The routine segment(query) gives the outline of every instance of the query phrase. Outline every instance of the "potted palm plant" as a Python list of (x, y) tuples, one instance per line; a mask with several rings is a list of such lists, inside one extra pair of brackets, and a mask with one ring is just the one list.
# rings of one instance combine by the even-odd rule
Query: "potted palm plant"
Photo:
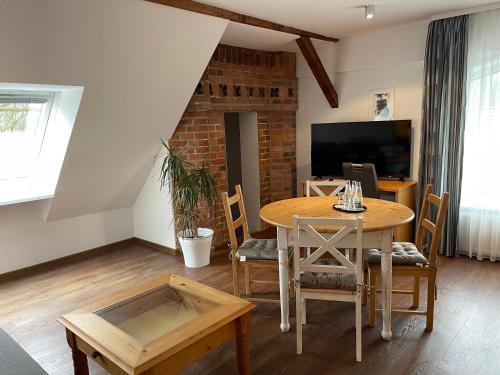
[(201, 167), (180, 158), (165, 141), (161, 140), (166, 152), (161, 166), (160, 183), (161, 187), (168, 186), (171, 196), (171, 200), (174, 211), (174, 223), (186, 266), (194, 268), (208, 265), (210, 261), (210, 254), (213, 230), (208, 228), (200, 228), (200, 223), (212, 216), (218, 196), (213, 175), (210, 172), (207, 165), (203, 163)]

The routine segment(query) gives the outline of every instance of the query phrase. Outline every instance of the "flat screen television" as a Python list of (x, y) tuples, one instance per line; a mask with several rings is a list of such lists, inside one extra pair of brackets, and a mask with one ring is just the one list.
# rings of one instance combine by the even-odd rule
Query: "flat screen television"
[(411, 120), (396, 120), (394, 121), (352, 122), (344, 123), (311, 124), (311, 153), (312, 175), (318, 177), (343, 177), (342, 162), (360, 163), (374, 163), (379, 178), (394, 179), (406, 179), (410, 178), (411, 158)]

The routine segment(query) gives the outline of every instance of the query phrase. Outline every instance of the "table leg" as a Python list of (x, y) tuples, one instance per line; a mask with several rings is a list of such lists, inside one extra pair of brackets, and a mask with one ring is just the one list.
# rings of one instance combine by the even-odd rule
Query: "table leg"
[(88, 375), (89, 373), (87, 358), (83, 352), (78, 349), (76, 339), (76, 335), (70, 331), (66, 330), (67, 341), (72, 351), (72, 355), (74, 370), (74, 375)]
[(245, 314), (236, 320), (236, 337), (237, 359), (239, 374), (241, 375), (245, 375), (249, 374), (249, 361), (248, 338), (248, 334), (250, 327), (251, 317), (249, 312)]
[(392, 336), (391, 327), (391, 317), (392, 295), (392, 248), (393, 230), (387, 230), (382, 233), (382, 243), (381, 270), (382, 292), (382, 310), (383, 322), (382, 337), (386, 340), (390, 340)]
[(281, 323), (280, 327), (283, 332), (287, 332), (290, 328), (289, 319), (289, 277), (288, 273), (289, 269), (288, 260), (288, 236), (287, 229), (281, 227), (277, 227), (278, 256), (279, 264), (279, 282), (280, 296), (281, 318)]
[(77, 375), (88, 375), (89, 373), (88, 364), (86, 355), (77, 348), (72, 348), (72, 353), (74, 368), (74, 374)]

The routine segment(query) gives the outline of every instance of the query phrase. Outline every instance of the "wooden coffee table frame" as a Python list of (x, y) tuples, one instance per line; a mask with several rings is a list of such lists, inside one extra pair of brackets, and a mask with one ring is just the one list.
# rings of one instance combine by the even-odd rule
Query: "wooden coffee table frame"
[[(186, 366), (232, 338), (236, 338), (238, 370), (240, 374), (249, 374), (248, 336), (251, 318), (250, 311), (256, 307), (252, 303), (185, 278), (175, 275), (169, 275), (126, 291), (107, 299), (63, 316), (58, 320), (66, 329), (67, 341), (72, 350), (75, 374), (88, 374), (88, 356), (112, 374), (174, 374)], [(215, 302), (218, 306), (197, 318), (174, 329), (148, 344), (143, 343), (95, 314), (98, 311), (158, 288), (168, 283), (176, 289)]]

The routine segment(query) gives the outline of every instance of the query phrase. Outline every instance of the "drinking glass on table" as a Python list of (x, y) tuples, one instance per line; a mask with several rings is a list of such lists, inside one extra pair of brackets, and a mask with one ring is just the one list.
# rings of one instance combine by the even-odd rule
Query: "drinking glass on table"
[(344, 208), (349, 210), (350, 208), (351, 210), (352, 202), (352, 191), (353, 183), (350, 182), (352, 181), (347, 180), (346, 183), (344, 197)]
[(340, 208), (344, 208), (345, 206), (345, 193), (343, 192), (339, 192), (338, 195), (338, 203), (337, 203)]
[(353, 202), (353, 209), (360, 210), (362, 209), (363, 201), (362, 203), (361, 186), (360, 182), (356, 181), (354, 181)]
[(344, 188), (343, 203), (343, 208), (346, 209), (347, 209), (348, 205), (348, 199), (350, 187), (350, 182), (348, 179)]
[(362, 190), (361, 182), (358, 182), (358, 192), (359, 204), (359, 208), (362, 209), (364, 204)]

